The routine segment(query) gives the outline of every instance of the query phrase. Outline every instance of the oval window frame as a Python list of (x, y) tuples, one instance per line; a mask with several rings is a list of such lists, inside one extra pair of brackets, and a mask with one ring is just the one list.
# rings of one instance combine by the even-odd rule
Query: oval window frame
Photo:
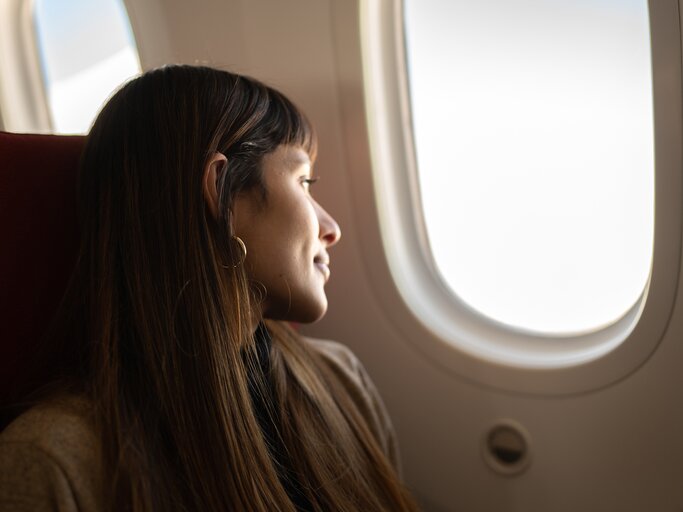
[[(486, 318), (458, 299), (441, 279), (429, 251), (419, 194), (415, 152), (413, 144), (403, 29), (403, 9), (401, 0), (365, 0), (360, 3), (360, 27), (364, 93), (373, 183), (382, 243), (387, 265), (398, 292), (410, 315), (392, 315), (393, 321), (418, 350), (439, 366), (466, 379), (488, 387), (532, 394), (575, 394), (607, 386), (631, 374), (651, 356), (665, 333), (671, 316), (678, 284), (683, 210), (679, 196), (683, 184), (681, 173), (683, 149), (680, 14), (677, 0), (649, 3), (653, 77), (655, 177), (655, 217), (652, 269), (645, 290), (635, 305), (614, 323), (594, 332), (568, 336), (548, 336), (509, 327)], [(389, 305), (393, 300), (380, 300)]]
[[(0, 3), (0, 58), (3, 62), (3, 72), (0, 76), (0, 108), (2, 112), (0, 128), (12, 132), (40, 133), (51, 134), (55, 133), (50, 111), (46, 82), (43, 72), (34, 19), (34, 0), (7, 0)], [(121, 0), (131, 29), (137, 55), (142, 70), (146, 69), (143, 48), (137, 35), (136, 20), (140, 15), (133, 10), (134, 5), (128, 0)], [(167, 39), (162, 32), (162, 40)]]
[(3, 129), (8, 131), (25, 132), (51, 133), (50, 114), (44, 87), (38, 47), (34, 35), (33, 16), (33, 0), (7, 0), (0, 3), (0, 58), (3, 63), (3, 72), (0, 76), (0, 108), (2, 112)]

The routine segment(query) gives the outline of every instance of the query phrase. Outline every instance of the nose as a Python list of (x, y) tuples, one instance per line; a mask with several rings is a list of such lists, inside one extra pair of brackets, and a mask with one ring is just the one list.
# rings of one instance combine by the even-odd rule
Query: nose
[(330, 247), (337, 243), (341, 236), (341, 231), (339, 226), (332, 216), (320, 205), (316, 202), (316, 211), (320, 229), (319, 238), (326, 243), (326, 247)]

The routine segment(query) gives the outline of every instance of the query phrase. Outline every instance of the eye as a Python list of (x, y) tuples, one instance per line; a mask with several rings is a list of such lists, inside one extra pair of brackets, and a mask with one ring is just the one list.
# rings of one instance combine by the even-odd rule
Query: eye
[(308, 190), (310, 186), (317, 182), (319, 179), (319, 177), (311, 178), (301, 177), (300, 181), (306, 190)]

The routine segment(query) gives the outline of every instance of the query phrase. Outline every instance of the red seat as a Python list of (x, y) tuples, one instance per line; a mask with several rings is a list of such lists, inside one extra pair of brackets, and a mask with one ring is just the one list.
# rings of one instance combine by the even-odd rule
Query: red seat
[(9, 413), (6, 405), (13, 393), (23, 385), (21, 381), (32, 351), (45, 332), (60, 302), (75, 261), (78, 247), (78, 230), (76, 214), (76, 179), (78, 163), (85, 139), (81, 136), (66, 136), (0, 133), (0, 326), (0, 402), (3, 412), (0, 418), (0, 427), (4, 427)]

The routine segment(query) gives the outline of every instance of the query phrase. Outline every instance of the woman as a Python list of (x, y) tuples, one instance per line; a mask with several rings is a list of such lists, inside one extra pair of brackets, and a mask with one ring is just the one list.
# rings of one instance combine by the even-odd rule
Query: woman
[(88, 137), (81, 164), (79, 198), (82, 221), (82, 248), (61, 316), (63, 329), (52, 338), (68, 340), (55, 350), (68, 351), (70, 363), (53, 377), (52, 398), (23, 415), (0, 436), (0, 497), (8, 510), (49, 508), (55, 503), (67, 510), (291, 511), (296, 510), (352, 511), (415, 510), (414, 503), (398, 479), (391, 428), (376, 391), (354, 355), (338, 344), (303, 339), (281, 321), (310, 322), (321, 318), (328, 306), (323, 286), (329, 277), (328, 249), (340, 238), (339, 226), (309, 194), (317, 143), (307, 120), (282, 94), (246, 77), (202, 67), (171, 66), (149, 72), (121, 88), (101, 111)]

